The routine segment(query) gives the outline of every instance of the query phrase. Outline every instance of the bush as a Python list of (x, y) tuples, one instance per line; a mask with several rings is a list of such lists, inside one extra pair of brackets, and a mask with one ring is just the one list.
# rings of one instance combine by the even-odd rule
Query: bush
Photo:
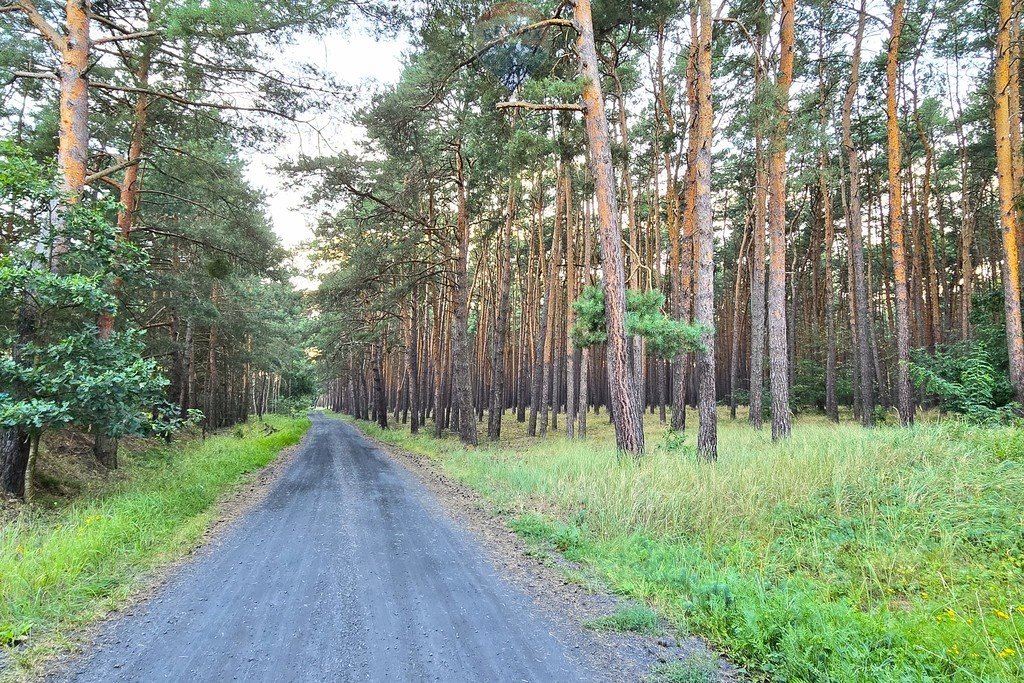
[(1013, 419), (1019, 406), (1012, 401), (1013, 391), (1008, 376), (997, 367), (998, 361), (989, 350), (989, 345), (983, 339), (940, 346), (932, 356), (922, 349), (914, 352), (910, 366), (912, 378), (919, 387), (938, 396), (941, 408), (946, 411), (962, 415), (975, 422), (1005, 422)]

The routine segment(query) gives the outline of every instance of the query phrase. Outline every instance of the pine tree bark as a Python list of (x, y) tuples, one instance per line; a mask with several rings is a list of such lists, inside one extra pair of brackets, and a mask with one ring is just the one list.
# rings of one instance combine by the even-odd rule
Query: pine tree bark
[(789, 403), (789, 366), (786, 309), (786, 139), (789, 123), (789, 95), (793, 77), (795, 0), (782, 0), (780, 31), (780, 45), (781, 55), (777, 81), (777, 90), (780, 101), (778, 116), (773, 136), (769, 161), (769, 193), (768, 214), (770, 247), (768, 286), (768, 326), (770, 375), (772, 402), (772, 440), (787, 438), (791, 432), (791, 415)]
[(1024, 340), (1022, 334), (1020, 267), (1018, 244), (1017, 210), (1016, 206), (1017, 188), (1014, 183), (1013, 156), (1010, 128), (1019, 123), (1010, 119), (1010, 70), (1013, 66), (1010, 30), (1013, 8), (1012, 0), (999, 0), (999, 28), (996, 41), (995, 88), (995, 130), (996, 156), (1002, 241), (1002, 273), (1007, 344), (1011, 379), (1018, 403), (1024, 404)]
[(548, 429), (549, 410), (551, 406), (553, 390), (552, 383), (552, 368), (557, 351), (555, 331), (557, 327), (558, 311), (558, 296), (561, 254), (562, 212), (564, 205), (563, 196), (564, 186), (561, 168), (557, 173), (557, 184), (555, 214), (550, 261), (548, 265), (548, 279), (544, 299), (544, 352), (540, 359), (541, 369), (540, 413), (539, 430), (540, 436), (546, 436)]
[(566, 368), (566, 436), (570, 439), (575, 438), (577, 415), (577, 362), (578, 352), (572, 341), (572, 332), (575, 322), (575, 312), (573, 308), (577, 290), (576, 241), (571, 182), (571, 175), (566, 173), (565, 209), (566, 223), (566, 313), (565, 320)]
[(714, 235), (712, 219), (711, 186), (712, 107), (711, 90), (712, 68), (712, 21), (710, 0), (699, 0), (701, 29), (697, 65), (696, 89), (698, 110), (696, 131), (698, 135), (694, 193), (694, 211), (697, 259), (697, 274), (694, 322), (703, 327), (700, 337), (702, 347), (698, 354), (699, 383), (698, 398), (699, 421), (697, 443), (698, 457), (709, 462), (717, 459), (716, 365), (715, 348), (716, 337), (714, 325)]
[[(837, 380), (837, 361), (834, 284), (832, 267), (833, 261), (832, 253), (834, 233), (831, 183), (829, 177), (829, 162), (828, 149), (823, 141), (820, 154), (819, 177), (819, 190), (824, 228), (823, 253), (823, 287), (826, 341), (825, 412), (829, 419), (835, 422), (839, 421), (838, 406), (836, 390)], [(824, 141), (826, 132), (828, 105), (824, 66), (824, 27), (821, 26), (819, 45), (822, 59), (819, 65), (819, 92), (820, 124)]]
[(858, 152), (854, 145), (852, 134), (852, 109), (859, 85), (859, 73), (866, 16), (866, 0), (861, 0), (855, 39), (851, 62), (850, 82), (845, 97), (842, 112), (842, 140), (847, 159), (849, 186), (846, 223), (850, 257), (852, 290), (850, 294), (855, 314), (852, 324), (855, 330), (854, 351), (857, 368), (860, 415), (861, 423), (868, 428), (874, 424), (874, 391), (872, 377), (870, 330), (871, 322), (868, 299), (865, 257), (863, 244), (860, 163)]
[(915, 110), (915, 119), (920, 141), (925, 152), (924, 169), (921, 194), (921, 219), (925, 245), (925, 250), (927, 281), (927, 302), (931, 327), (930, 332), (931, 338), (930, 349), (943, 342), (944, 337), (942, 315), (940, 309), (939, 278), (931, 219), (930, 205), (932, 174), (934, 166), (934, 148), (922, 124), (919, 110)]
[[(545, 255), (543, 221), (543, 213), (539, 198), (535, 226), (537, 245), (537, 270), (534, 285), (535, 294), (534, 299), (537, 312), (534, 346), (534, 361), (532, 365), (529, 420), (527, 432), (529, 436), (538, 436), (538, 421), (542, 409), (545, 362), (550, 299), (545, 290)], [(554, 241), (551, 250), (551, 260), (554, 261)]]
[(736, 261), (732, 306), (732, 320), (730, 340), (729, 373), (730, 408), (730, 418), (735, 420), (737, 415), (738, 400), (737, 391), (739, 380), (740, 327), (741, 315), (741, 298), (743, 281), (744, 265), (747, 259), (747, 255), (750, 233), (745, 225)]
[(498, 294), (498, 303), (492, 339), (491, 359), (493, 372), (488, 427), (488, 439), (495, 441), (500, 438), (503, 414), (505, 409), (505, 368), (504, 357), (509, 324), (511, 279), (512, 273), (512, 263), (509, 257), (512, 251), (512, 226), (515, 219), (516, 205), (516, 181), (511, 181), (506, 206), (506, 216), (501, 239), (504, 252), (499, 248), (498, 259), (502, 266)]
[(407, 342), (406, 359), (410, 421), (410, 430), (411, 434), (417, 434), (421, 423), (420, 406), (419, 359), (419, 303), (417, 299), (417, 292), (415, 287), (409, 296), (409, 334)]
[(607, 372), (617, 447), (621, 451), (640, 458), (644, 451), (643, 415), (636, 403), (635, 387), (629, 372), (629, 354), (626, 330), (626, 290), (614, 172), (594, 35), (590, 0), (573, 0), (575, 27), (577, 31), (576, 48), (580, 63), (580, 73), (584, 80), (582, 96), (591, 170), (595, 185), (604, 280), (607, 332)]
[(194, 378), (195, 374), (194, 363), (195, 356), (194, 337), (194, 329), (191, 319), (187, 319), (185, 329), (182, 356), (182, 377), (180, 391), (178, 398), (179, 412), (181, 419), (186, 418), (194, 400)]
[[(748, 423), (757, 431), (763, 428), (763, 387), (766, 328), (766, 258), (765, 232), (767, 192), (766, 162), (763, 140), (763, 122), (754, 121), (755, 153), (755, 179), (752, 236), (752, 249), (750, 285), (751, 337)], [(763, 61), (762, 56), (764, 35), (759, 31), (756, 37), (755, 53), (755, 97), (761, 97), (763, 74)]]
[(383, 367), (383, 355), (382, 342), (378, 342), (374, 344), (372, 354), (372, 367), (374, 398), (374, 408), (375, 416), (378, 426), (383, 429), (388, 429), (388, 423), (387, 397), (384, 384)]
[(890, 244), (893, 264), (895, 297), (895, 325), (897, 353), (897, 406), (902, 426), (908, 426), (913, 423), (915, 410), (910, 381), (910, 311), (906, 257), (905, 234), (902, 201), (901, 171), (902, 163), (899, 121), (897, 112), (899, 49), (904, 17), (904, 0), (896, 0), (893, 11), (886, 66), (887, 154), (889, 197), (889, 214)]
[(456, 150), (458, 251), (454, 271), (454, 300), (452, 330), (452, 349), (454, 369), (453, 378), (456, 403), (459, 411), (459, 428), (460, 440), (467, 445), (478, 444), (476, 417), (474, 411), (472, 391), (472, 348), (468, 340), (469, 307), (468, 257), (469, 253), (470, 231), (466, 193), (466, 178), (461, 147)]

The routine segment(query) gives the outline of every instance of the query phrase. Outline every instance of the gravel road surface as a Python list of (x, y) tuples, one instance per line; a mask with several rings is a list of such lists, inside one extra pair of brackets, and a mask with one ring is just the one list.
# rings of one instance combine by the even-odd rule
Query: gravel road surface
[(314, 413), (311, 431), (266, 498), (172, 577), (149, 601), (104, 627), (90, 653), (73, 662), (63, 681), (410, 681), (562, 682), (602, 680), (601, 674), (575, 658), (570, 638), (537, 610), (528, 596), (498, 573), (472, 535), (455, 525), (419, 480), (344, 423)]

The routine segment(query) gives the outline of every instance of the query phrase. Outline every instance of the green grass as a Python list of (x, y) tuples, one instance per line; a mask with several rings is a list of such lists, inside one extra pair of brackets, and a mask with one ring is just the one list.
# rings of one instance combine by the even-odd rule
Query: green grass
[(619, 607), (614, 613), (588, 621), (585, 626), (593, 630), (599, 631), (623, 633), (631, 632), (652, 635), (658, 634), (661, 630), (658, 614), (645, 605), (634, 604)]
[(984, 428), (934, 420), (907, 430), (887, 426), (866, 431), (853, 424), (834, 425), (819, 417), (800, 416), (790, 440), (773, 446), (769, 433), (751, 431), (742, 417), (736, 423), (720, 415), (720, 460), (710, 465), (696, 461), (692, 430), (681, 437), (669, 434), (648, 414), (648, 455), (639, 466), (617, 458), (606, 417), (590, 417), (591, 437), (585, 442), (570, 442), (559, 436), (531, 440), (509, 414), (502, 443), (466, 450), (452, 436), (440, 439), (360, 424), (373, 436), (438, 460), (449, 473), (482, 493), (520, 534), (559, 549), (621, 594), (649, 604), (680, 631), (702, 634), (752, 672), (780, 681), (1022, 681), (1024, 672), (1024, 432), (1010, 428)]
[(18, 671), (7, 671), (9, 678), (26, 673), (54, 652), (73, 646), (75, 631), (124, 604), (146, 573), (177, 558), (193, 548), (211, 520), (213, 504), (245, 474), (263, 468), (284, 447), (298, 442), (308, 427), (308, 420), (269, 416), (266, 420), (279, 430), (267, 436), (259, 424), (237, 429), (233, 433), (123, 455), (123, 476), (106, 489), (56, 510), (30, 510), (0, 529), (0, 640)]
[(714, 657), (706, 654), (693, 653), (684, 660), (664, 663), (655, 666), (647, 679), (647, 683), (712, 683), (717, 680), (718, 664)]

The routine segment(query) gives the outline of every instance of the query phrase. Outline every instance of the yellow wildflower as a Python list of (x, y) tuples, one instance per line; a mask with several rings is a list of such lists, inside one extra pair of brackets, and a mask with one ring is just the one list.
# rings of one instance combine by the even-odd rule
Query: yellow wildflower
[(1012, 657), (1016, 655), (1016, 651), (1012, 648), (1007, 647), (998, 652), (998, 657), (1002, 659)]
[(1010, 620), (1010, 615), (1006, 612), (997, 608), (994, 612), (996, 616), (1000, 619), (1005, 620)]

